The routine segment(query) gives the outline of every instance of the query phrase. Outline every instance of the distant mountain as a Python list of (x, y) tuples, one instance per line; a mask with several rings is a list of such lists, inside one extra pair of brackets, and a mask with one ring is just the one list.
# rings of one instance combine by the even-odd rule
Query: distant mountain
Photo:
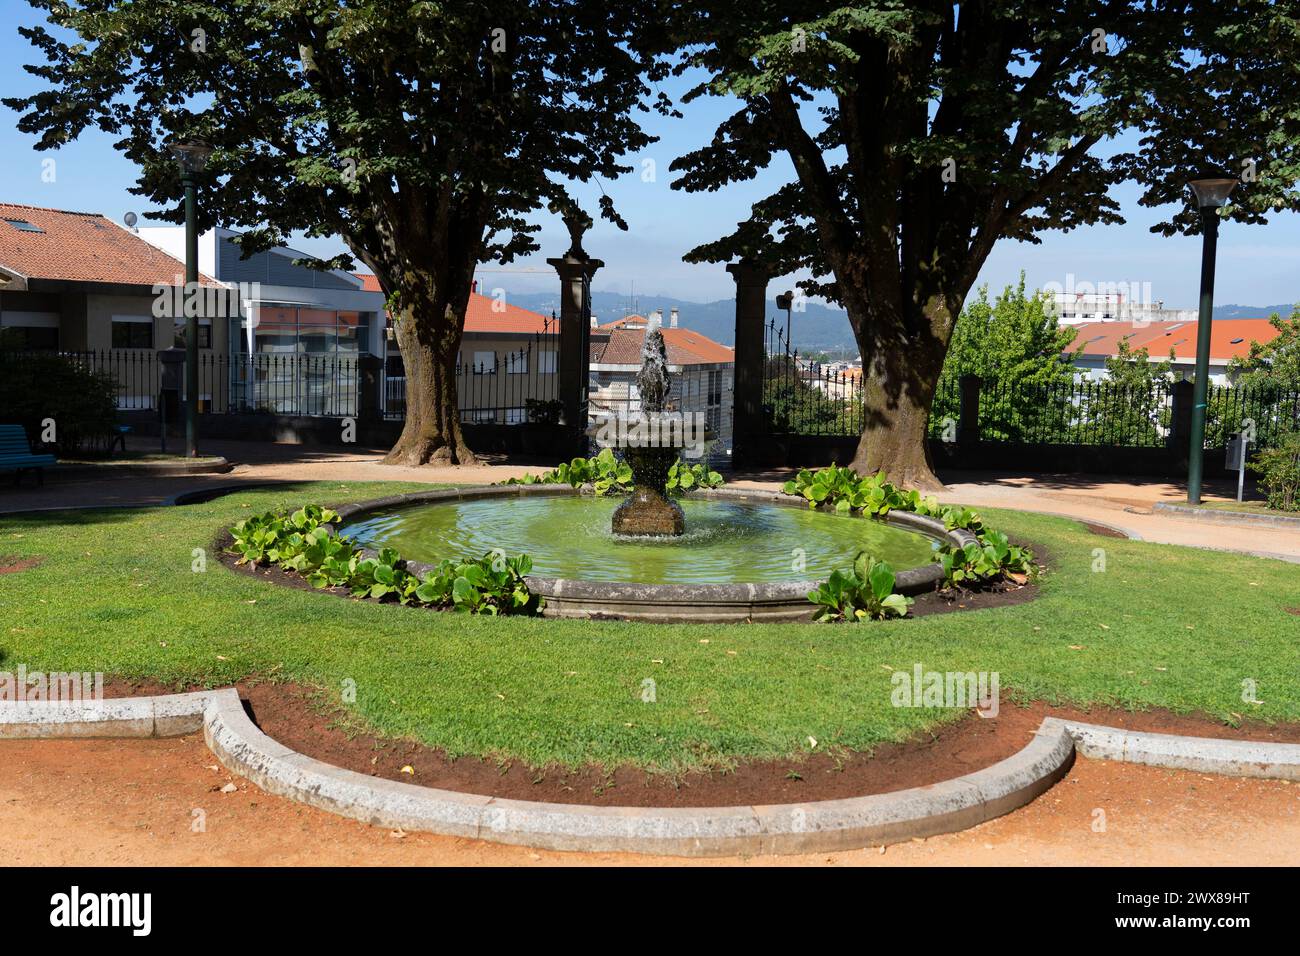
[[(661, 308), (666, 324), (673, 306), (679, 308), (679, 324), (727, 346), (734, 346), (735, 304), (733, 298), (702, 303), (662, 296), (637, 296), (633, 311), (626, 296), (618, 293), (597, 291), (592, 294), (593, 314), (602, 325), (630, 314), (646, 315)], [(808, 301), (804, 312), (793, 312), (791, 338), (800, 350), (858, 350), (845, 312)], [(510, 304), (545, 314), (559, 311), (559, 293), (506, 293)], [(774, 300), (768, 300), (766, 317), (784, 332), (787, 314), (776, 307)]]
[(1259, 307), (1230, 304), (1214, 307), (1213, 316), (1214, 320), (1224, 319), (1267, 318), (1276, 313), (1284, 317), (1289, 317), (1294, 309), (1292, 304), (1283, 304)]

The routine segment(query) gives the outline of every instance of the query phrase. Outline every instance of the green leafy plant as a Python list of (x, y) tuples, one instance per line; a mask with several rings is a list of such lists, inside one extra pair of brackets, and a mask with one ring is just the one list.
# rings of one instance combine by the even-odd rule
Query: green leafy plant
[(543, 598), (532, 593), (524, 579), (533, 565), (528, 555), (507, 556), (499, 552), (489, 552), (479, 559), (457, 561), (445, 558), (414, 591), (415, 597), (423, 603), (443, 607), (451, 607), (458, 611), (493, 615), (536, 613), (543, 605)]
[(877, 560), (865, 552), (858, 552), (851, 570), (833, 570), (827, 580), (808, 593), (808, 600), (819, 607), (813, 619), (820, 622), (841, 621), (856, 621), (906, 616), (913, 599), (894, 592), (896, 574), (887, 562)]
[(679, 494), (698, 488), (715, 488), (724, 484), (725, 480), (719, 472), (713, 470), (705, 463), (691, 464), (679, 458), (670, 467), (666, 484), (666, 488), (670, 493)]
[(959, 547), (950, 543), (941, 548), (937, 556), (947, 584), (967, 586), (988, 583), (1008, 575), (1031, 575), (1034, 570), (1032, 549), (1012, 545), (1005, 534), (990, 529), (982, 532), (976, 540)]
[(1258, 452), (1251, 464), (1261, 473), (1260, 483), (1266, 490), (1269, 507), (1284, 511), (1300, 511), (1300, 431), (1283, 435), (1276, 446)]

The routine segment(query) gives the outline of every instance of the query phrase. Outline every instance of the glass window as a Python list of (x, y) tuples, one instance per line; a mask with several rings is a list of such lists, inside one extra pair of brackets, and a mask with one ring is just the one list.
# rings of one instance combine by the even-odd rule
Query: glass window
[(358, 352), (361, 337), (360, 332), (362, 327), (360, 314), (356, 312), (338, 312), (337, 317), (337, 349), (341, 352)]
[(298, 309), (298, 350), (307, 353), (326, 353), (335, 351), (337, 342), (336, 313), (328, 310)]
[(145, 349), (153, 347), (153, 319), (139, 317), (120, 317), (114, 316), (112, 320), (112, 349)]
[(472, 372), (489, 374), (495, 373), (497, 365), (497, 357), (495, 351), (475, 351), (473, 354)]
[(537, 359), (537, 370), (539, 374), (555, 374), (557, 365), (556, 362), (556, 351), (552, 349), (538, 351)]
[(508, 374), (528, 374), (528, 353), (525, 351), (514, 352), (508, 353), (506, 357), (506, 369)]
[(257, 310), (258, 322), (254, 330), (255, 351), (260, 352), (289, 352), (296, 351), (297, 327), (297, 310), (292, 308), (272, 307), (263, 306)]

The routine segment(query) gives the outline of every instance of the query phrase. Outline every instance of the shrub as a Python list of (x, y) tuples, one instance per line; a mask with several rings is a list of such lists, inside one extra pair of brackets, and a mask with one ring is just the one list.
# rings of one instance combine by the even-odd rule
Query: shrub
[[(542, 475), (527, 474), (522, 477), (507, 479), (501, 485), (568, 484), (575, 489), (591, 485), (595, 494), (600, 497), (610, 493), (629, 493), (633, 486), (633, 472), (628, 463), (617, 458), (612, 449), (607, 447), (597, 455), (589, 458), (577, 457)], [(666, 490), (678, 494), (697, 488), (715, 488), (725, 483), (724, 477), (704, 464), (691, 464), (679, 458), (670, 468)]]
[(0, 419), (23, 424), (30, 439), (42, 435), (44, 420), (52, 419), (55, 426), (55, 446), (59, 455), (65, 457), (81, 453), (105, 454), (116, 434), (116, 386), (111, 378), (69, 358), (35, 352), (4, 354), (0, 364)]
[(696, 488), (717, 488), (726, 482), (719, 472), (710, 469), (707, 464), (701, 463), (693, 465), (679, 458), (672, 465), (669, 470), (666, 488), (670, 493), (681, 494)]
[(819, 622), (842, 621), (857, 621), (906, 615), (913, 599), (894, 593), (896, 574), (887, 562), (877, 560), (865, 552), (858, 552), (851, 570), (834, 570), (827, 580), (808, 593), (808, 600), (819, 607), (814, 619)]
[(543, 605), (542, 597), (532, 594), (524, 578), (532, 568), (528, 555), (510, 557), (494, 551), (476, 560), (444, 560), (422, 580), (407, 569), (406, 563), (394, 548), (382, 548), (373, 556), (366, 556), (350, 539), (330, 533), (328, 526), (341, 518), (336, 512), (312, 504), (292, 513), (270, 512), (243, 519), (230, 529), (233, 541), (228, 551), (241, 555), (236, 563), (272, 564), (302, 576), (315, 588), (347, 587), (356, 598), (393, 599), (404, 605), (413, 603), (486, 614), (536, 613)]
[(1261, 473), (1260, 483), (1266, 490), (1269, 507), (1284, 511), (1300, 511), (1300, 432), (1290, 432), (1282, 437), (1276, 446), (1258, 452), (1251, 464)]

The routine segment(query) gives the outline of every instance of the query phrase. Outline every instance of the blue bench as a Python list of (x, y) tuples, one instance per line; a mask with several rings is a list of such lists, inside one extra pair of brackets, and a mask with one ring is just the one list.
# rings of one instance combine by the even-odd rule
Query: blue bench
[(43, 485), (43, 469), (47, 466), (53, 466), (56, 461), (55, 456), (47, 454), (33, 454), (23, 426), (15, 424), (2, 424), (0, 428), (0, 471), (15, 471), (15, 485), (19, 482), (24, 471), (35, 471), (38, 483)]

